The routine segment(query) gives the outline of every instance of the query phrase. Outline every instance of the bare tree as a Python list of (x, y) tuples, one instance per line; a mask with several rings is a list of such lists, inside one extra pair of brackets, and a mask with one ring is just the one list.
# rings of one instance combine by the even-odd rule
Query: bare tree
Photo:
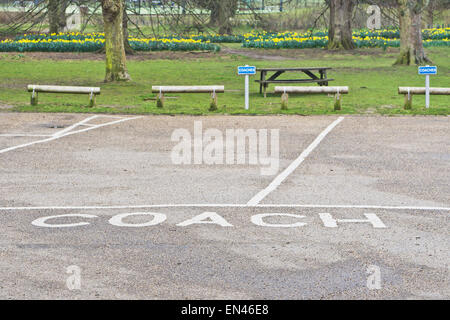
[(129, 42), (129, 34), (128, 27), (129, 17), (127, 11), (127, 5), (128, 4), (124, 3), (123, 10), (123, 16), (122, 20), (123, 34), (124, 46), (126, 54), (131, 54), (131, 55), (135, 53), (131, 46)]
[[(400, 52), (395, 64), (398, 65), (406, 65), (427, 63), (431, 63), (425, 52), (423, 45), (422, 32), (422, 17), (424, 12), (427, 11), (433, 15), (435, 9), (441, 6), (444, 8), (446, 4), (441, 4), (439, 0), (391, 0), (385, 1), (377, 0), (367, 1), (373, 4), (377, 4), (384, 7), (392, 8), (395, 13), (394, 15), (398, 22), (400, 33)], [(443, 2), (449, 2), (448, 0), (444, 0)]]
[(105, 82), (122, 81), (129, 81), (131, 79), (126, 66), (126, 56), (124, 44), (123, 22), (124, 0), (101, 0), (103, 20), (104, 22), (105, 42), (106, 60), (106, 69)]
[(329, 39), (328, 49), (344, 49), (348, 50), (356, 48), (352, 37), (352, 25), (351, 25), (353, 10), (355, 8), (356, 2), (355, 0), (329, 0), (330, 12)]
[(67, 25), (66, 20), (67, 22), (66, 11), (70, 1), (66, 0), (48, 0), (47, 10), (47, 14), (50, 26), (49, 31), (51, 33), (56, 33), (64, 31)]
[(425, 7), (424, 0), (397, 0), (398, 12), (400, 28), (400, 53), (395, 63), (397, 65), (403, 65), (420, 64), (426, 62), (431, 62), (426, 55), (424, 50), (422, 38), (422, 13)]
[(236, 14), (238, 7), (238, 0), (194, 0), (198, 5), (207, 9), (210, 10), (210, 26), (214, 27), (218, 27), (218, 32), (221, 34), (232, 34), (232, 25), (231, 20)]
[(446, 10), (450, 9), (450, 0), (428, 0), (428, 4), (427, 4), (426, 9), (427, 15), (426, 13), (427, 23), (431, 28), (434, 24), (434, 22), (435, 16), (439, 15)]

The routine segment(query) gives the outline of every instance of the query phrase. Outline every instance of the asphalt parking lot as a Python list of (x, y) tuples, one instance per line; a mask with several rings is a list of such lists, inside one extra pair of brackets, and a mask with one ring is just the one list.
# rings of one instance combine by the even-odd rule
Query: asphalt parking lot
[[(36, 114), (0, 113), (0, 298), (97, 299), (341, 299), (450, 299), (450, 138), (450, 117), (381, 117), (347, 116), (190, 117), (71, 114)], [(173, 132), (182, 128), (195, 136), (195, 124), (201, 123), (202, 130), (214, 129), (225, 134), (227, 129), (279, 130), (279, 161), (275, 175), (261, 175), (261, 168), (267, 164), (209, 164), (205, 163), (175, 164), (171, 155), (174, 147)], [(78, 267), (81, 286), (74, 289), (67, 285), (70, 266)]]

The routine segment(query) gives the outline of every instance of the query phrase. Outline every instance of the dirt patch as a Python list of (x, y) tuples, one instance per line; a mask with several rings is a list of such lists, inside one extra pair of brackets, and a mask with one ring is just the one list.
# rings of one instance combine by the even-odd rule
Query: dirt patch
[[(127, 59), (131, 61), (162, 60), (192, 60), (222, 57), (228, 57), (231, 55), (238, 55), (258, 60), (278, 61), (310, 59), (311, 57), (324, 58), (332, 56), (336, 59), (345, 59), (349, 56), (359, 55), (364, 56), (380, 56), (399, 51), (395, 48), (389, 48), (385, 51), (379, 48), (361, 49), (346, 52), (340, 51), (330, 51), (323, 49), (261, 49), (239, 48), (230, 48), (222, 44), (222, 51), (218, 52), (199, 51), (179, 52), (166, 51), (150, 52), (137, 52), (133, 55), (128, 55)], [(8, 52), (6, 53), (1, 53), (0, 59), (18, 59), (19, 54), (21, 59), (52, 60), (91, 60), (104, 61), (104, 53), (75, 53), (69, 52), (65, 53), (55, 52)], [(339, 52), (339, 58), (334, 54)]]
[(274, 52), (269, 52), (261, 50), (255, 49), (238, 49), (222, 48), (222, 52), (228, 54), (239, 55), (259, 60), (281, 61), (285, 60), (294, 59), (292, 58), (274, 54)]
[[(385, 52), (382, 48), (359, 49), (348, 51), (342, 51), (328, 50), (319, 48), (315, 49), (263, 49), (241, 48), (236, 49), (223, 46), (222, 49), (222, 53), (238, 55), (244, 56), (250, 58), (261, 60), (283, 61), (284, 60), (296, 60), (309, 59), (312, 57), (319, 58), (325, 58), (331, 56), (336, 60), (345, 60), (349, 56), (361, 55), (362, 56), (384, 56), (388, 54), (398, 53), (398, 49), (394, 48), (388, 48)], [(335, 56), (339, 53), (339, 57)]]

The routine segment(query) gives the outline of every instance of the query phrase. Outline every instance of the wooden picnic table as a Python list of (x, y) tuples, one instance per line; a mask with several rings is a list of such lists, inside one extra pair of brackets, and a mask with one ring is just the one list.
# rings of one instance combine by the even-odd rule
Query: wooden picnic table
[[(288, 84), (297, 83), (307, 83), (316, 82), (320, 86), (328, 86), (328, 82), (335, 79), (327, 79), (327, 71), (333, 68), (323, 67), (303, 67), (301, 68), (258, 68), (257, 71), (261, 73), (260, 80), (256, 80), (254, 81), (260, 83), (260, 93), (264, 93), (264, 97), (266, 97), (266, 91), (269, 84), (274, 83), (290, 83)], [(283, 74), (287, 72), (299, 72), (308, 76), (308, 78), (300, 79), (277, 79)], [(274, 72), (274, 74), (267, 78), (269, 72)]]

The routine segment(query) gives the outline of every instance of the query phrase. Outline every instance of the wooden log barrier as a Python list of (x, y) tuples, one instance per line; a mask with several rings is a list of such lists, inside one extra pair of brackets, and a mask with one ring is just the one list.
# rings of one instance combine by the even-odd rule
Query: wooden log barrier
[[(425, 95), (426, 93), (426, 88), (424, 87), (399, 87), (398, 92), (400, 94), (406, 95), (405, 96), (405, 100), (404, 109), (408, 110), (412, 109), (412, 99), (413, 95)], [(430, 88), (430, 95), (450, 95), (450, 88), (438, 88), (434, 87), (436, 88)]]
[(212, 111), (216, 111), (218, 107), (218, 102), (217, 93), (225, 93), (225, 86), (213, 85), (211, 86), (152, 86), (152, 92), (158, 94), (157, 99), (157, 107), (163, 108), (164, 104), (164, 94), (169, 93), (211, 93), (211, 100), (209, 110)]
[(288, 95), (292, 93), (303, 94), (335, 94), (334, 110), (341, 110), (341, 99), (342, 101), (341, 94), (349, 94), (349, 86), (333, 87), (311, 87), (289, 86), (275, 87), (275, 93), (282, 93), (282, 109), (286, 110), (288, 106)]
[(90, 100), (89, 107), (93, 107), (95, 104), (96, 96), (101, 94), (101, 89), (98, 87), (84, 87), (66, 86), (44, 85), (28, 85), (27, 88), (28, 92), (31, 92), (31, 105), (38, 105), (38, 93), (53, 93), (76, 94), (88, 94)]

